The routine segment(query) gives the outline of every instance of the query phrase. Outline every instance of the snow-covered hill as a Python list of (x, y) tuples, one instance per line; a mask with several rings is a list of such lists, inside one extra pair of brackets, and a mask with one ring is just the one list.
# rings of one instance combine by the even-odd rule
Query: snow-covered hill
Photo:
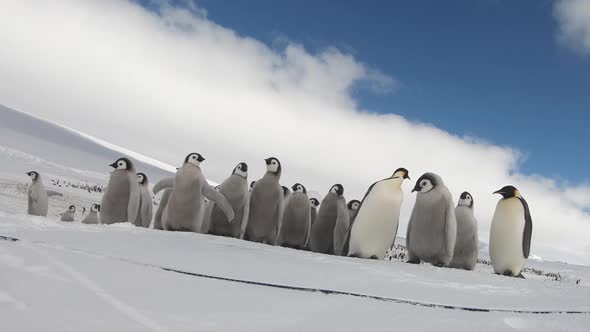
[[(528, 260), (524, 280), (493, 275), (490, 266), (481, 263), (474, 272), (439, 268), (424, 264), (415, 266), (398, 261), (373, 261), (323, 255), (201, 234), (169, 232), (137, 228), (129, 224), (109, 225), (84, 225), (78, 222), (60, 223), (57, 216), (71, 203), (86, 207), (100, 200), (100, 194), (75, 188), (78, 183), (105, 183), (111, 161), (123, 153), (138, 161), (138, 168), (157, 178), (170, 175), (171, 167), (121, 148), (98, 142), (80, 133), (0, 107), (0, 237), (0, 287), (0, 331), (360, 331), (504, 331), (508, 330), (553, 331), (587, 331), (590, 324), (590, 268), (554, 262)], [(55, 190), (52, 180), (60, 180), (64, 197), (51, 197), (48, 218), (26, 216), (26, 184), (30, 181), (23, 171), (35, 168), (44, 175), (45, 185)], [(482, 244), (482, 258), (486, 258), (486, 245)], [(82, 220), (82, 213), (78, 211), (75, 219)], [(400, 235), (397, 243), (404, 244), (404, 238)]]

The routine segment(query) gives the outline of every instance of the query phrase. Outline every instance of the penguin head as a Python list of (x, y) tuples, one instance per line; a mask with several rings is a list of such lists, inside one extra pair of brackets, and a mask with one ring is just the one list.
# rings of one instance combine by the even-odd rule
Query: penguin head
[(312, 208), (317, 208), (320, 204), (319, 200), (315, 198), (310, 198), (310, 201)]
[(458, 204), (460, 206), (464, 206), (470, 208), (472, 208), (474, 203), (472, 195), (468, 192), (463, 192), (460, 196), (460, 198)]
[(297, 183), (292, 186), (292, 188), (293, 192), (306, 193), (307, 193), (307, 191), (305, 187), (302, 184), (298, 183)]
[(351, 200), (347, 205), (348, 209), (354, 210), (358, 210), (360, 208), (361, 202), (357, 200)]
[(406, 179), (410, 180), (409, 173), (409, 171), (405, 168), (399, 168), (393, 173), (392, 178), (397, 179), (401, 178), (402, 179)]
[(132, 164), (130, 160), (124, 157), (120, 158), (113, 163), (108, 166), (110, 166), (117, 170), (127, 170), (131, 168), (132, 166)]
[(518, 189), (511, 185), (508, 185), (497, 191), (492, 194), (498, 194), (502, 195), (504, 199), (512, 198), (515, 197), (520, 198), (522, 197)]
[(283, 192), (284, 197), (285, 197), (292, 192), (290, 190), (288, 187), (284, 186), (282, 186)]
[(232, 173), (240, 176), (244, 178), (247, 178), (248, 172), (248, 166), (245, 162), (241, 162), (235, 167)]
[(76, 211), (76, 207), (74, 205), (70, 205), (68, 209), (70, 212), (74, 212)]
[(256, 182), (257, 181), (252, 181), (250, 184), (250, 191), (253, 189)]
[(92, 204), (91, 209), (92, 212), (99, 212), (100, 210), (100, 204)]
[(26, 173), (32, 180), (34, 183), (39, 177), (39, 173), (35, 171), (28, 171), (30, 172), (26, 172)]
[(341, 196), (343, 195), (344, 189), (342, 185), (340, 184), (336, 184), (332, 186), (330, 190), (330, 193), (337, 194), (335, 195)]
[(281, 173), (281, 169), (282, 169), (280, 161), (276, 158), (274, 157), (270, 157), (266, 159), (265, 159), (267, 171), (268, 173), (279, 174)]
[(415, 192), (426, 193), (430, 191), (438, 185), (438, 179), (431, 173), (426, 173), (420, 177), (416, 183), (415, 187), (413, 188), (412, 192)]
[(148, 179), (146, 175), (143, 173), (137, 173), (137, 177), (138, 183), (143, 185), (143, 184), (147, 183)]
[(206, 159), (200, 154), (194, 152), (187, 155), (184, 160), (184, 164), (188, 163), (193, 165), (196, 166), (200, 166), (200, 163), (204, 161)]

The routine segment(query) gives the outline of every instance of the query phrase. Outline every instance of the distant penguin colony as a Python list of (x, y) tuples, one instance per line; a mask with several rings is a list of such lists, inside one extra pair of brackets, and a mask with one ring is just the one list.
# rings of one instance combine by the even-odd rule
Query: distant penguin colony
[[(255, 181), (248, 181), (248, 165), (242, 161), (234, 167), (229, 177), (215, 188), (210, 185), (203, 174), (201, 163), (206, 159), (199, 153), (189, 153), (174, 176), (157, 181), (153, 189), (154, 195), (162, 192), (156, 213), (152, 216), (153, 201), (149, 189), (148, 175), (136, 171), (133, 162), (123, 156), (110, 165), (114, 169), (110, 176), (100, 204), (92, 204), (87, 215), (80, 222), (84, 224), (107, 224), (127, 222), (139, 227), (170, 231), (198, 232), (325, 254), (382, 260), (395, 243), (404, 195), (402, 185), (405, 180), (410, 180), (409, 171), (400, 167), (389, 177), (372, 184), (361, 201), (352, 199), (347, 204), (342, 184), (335, 184), (321, 201), (301, 183), (294, 184), (291, 188), (281, 185), (282, 164), (276, 156), (264, 159), (266, 171), (263, 177)], [(440, 267), (475, 270), (479, 252), (478, 225), (474, 211), (474, 197), (468, 192), (462, 192), (455, 207), (452, 195), (440, 176), (431, 172), (423, 174), (416, 182), (411, 193), (416, 192), (416, 199), (406, 230), (407, 262), (415, 264), (425, 262)], [(495, 274), (523, 278), (522, 269), (530, 254), (532, 234), (532, 220), (528, 203), (514, 186), (509, 185), (495, 192), (501, 196), (492, 219), (489, 242), (490, 259)], [(46, 217), (48, 213), (48, 196), (64, 196), (57, 192), (45, 189), (41, 176), (37, 171), (29, 171), (30, 185), (27, 191), (29, 215)], [(76, 206), (71, 204), (61, 215), (60, 221), (75, 222)]]

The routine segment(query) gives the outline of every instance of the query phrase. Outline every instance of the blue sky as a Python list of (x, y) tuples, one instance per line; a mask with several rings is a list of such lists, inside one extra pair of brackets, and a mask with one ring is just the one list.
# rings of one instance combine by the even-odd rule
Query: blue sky
[(281, 47), (284, 40), (301, 44), (312, 53), (332, 46), (353, 54), (357, 59), (400, 81), (395, 93), (377, 94), (360, 85), (353, 92), (361, 107), (374, 112), (399, 114), (411, 120), (430, 123), (454, 134), (476, 136), (498, 144), (516, 147), (528, 156), (521, 169), (528, 174), (541, 174), (574, 183), (590, 180), (587, 170), (590, 159), (588, 152), (590, 113), (590, 59), (563, 46), (556, 40), (557, 26), (553, 11), (553, 1), (538, 0), (520, 1), (487, 0), (483, 1), (377, 1), (337, 2), (304, 0), (294, 1), (255, 0), (250, 1), (202, 0), (195, 3), (206, 10), (209, 19), (242, 35), (255, 38), (269, 45)]

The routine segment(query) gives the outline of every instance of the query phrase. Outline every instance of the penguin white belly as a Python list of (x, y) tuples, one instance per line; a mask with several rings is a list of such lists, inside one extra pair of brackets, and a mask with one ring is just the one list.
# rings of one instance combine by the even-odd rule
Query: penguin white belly
[(392, 188), (390, 181), (383, 181), (376, 184), (372, 189), (358, 213), (352, 228), (351, 232), (349, 253), (365, 258), (376, 256), (381, 260), (385, 256), (386, 252), (394, 242), (398, 225), (400, 209), (403, 198), (403, 193), (400, 188)]
[(495, 272), (501, 274), (508, 270), (517, 275), (521, 270), (524, 264), (525, 260), (522, 247), (523, 243), (523, 235), (525, 223), (524, 216), (524, 209), (521, 202), (517, 199), (510, 199), (506, 200), (501, 200), (498, 204), (492, 222), (490, 236), (490, 243), (489, 248), (491, 261)]

